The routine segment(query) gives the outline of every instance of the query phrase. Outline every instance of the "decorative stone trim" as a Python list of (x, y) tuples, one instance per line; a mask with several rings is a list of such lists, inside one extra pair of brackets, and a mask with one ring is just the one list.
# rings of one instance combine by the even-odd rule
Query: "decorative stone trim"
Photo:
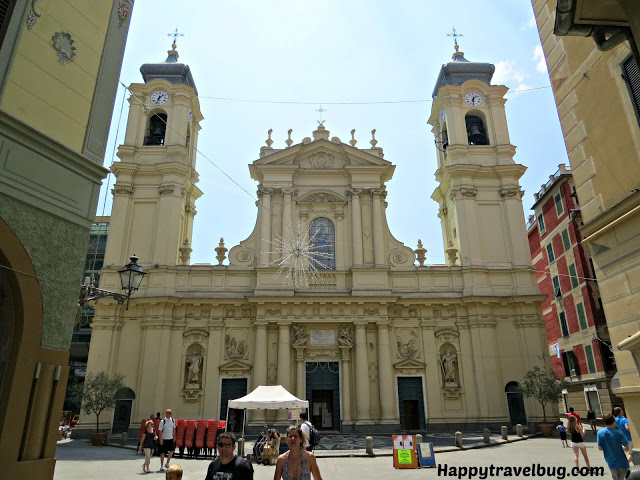
[(37, 10), (36, 5), (39, 0), (31, 0), (29, 10), (26, 21), (27, 27), (30, 31), (35, 26), (37, 22), (37, 18), (41, 16), (41, 11)]
[(131, 196), (134, 192), (134, 186), (115, 185), (111, 192), (113, 196)]
[(498, 192), (501, 197), (514, 197), (519, 194), (522, 194), (519, 196), (521, 196), (525, 193), (520, 190), (520, 188), (514, 188), (516, 187), (512, 188), (499, 189)]
[(319, 152), (312, 155), (309, 158), (312, 168), (332, 168), (334, 160), (334, 156), (325, 152)]
[(157, 188), (160, 196), (170, 195), (174, 192), (175, 188), (175, 186), (171, 185), (163, 185)]
[(128, 17), (130, 12), (130, 8), (129, 3), (124, 1), (120, 1), (118, 4), (118, 10), (117, 8), (119, 23), (119, 27), (122, 27), (126, 21)]
[(68, 61), (73, 61), (76, 56), (76, 51), (75, 42), (70, 32), (66, 31), (62, 31), (61, 32), (57, 32), (52, 36), (53, 46), (56, 51), (59, 58), (59, 63), (63, 65)]

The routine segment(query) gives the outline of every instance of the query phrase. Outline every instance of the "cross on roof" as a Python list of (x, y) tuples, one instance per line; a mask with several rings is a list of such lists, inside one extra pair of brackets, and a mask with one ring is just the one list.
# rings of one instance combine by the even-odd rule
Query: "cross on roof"
[(173, 41), (174, 49), (177, 41), (178, 36), (179, 37), (184, 36), (184, 34), (183, 33), (179, 33), (177, 26), (173, 32), (166, 35), (173, 38)]
[(459, 46), (457, 42), (457, 38), (463, 36), (463, 34), (458, 34), (455, 28), (456, 27), (452, 27), (452, 33), (448, 33), (447, 36), (455, 38), (454, 39), (454, 47), (457, 53), (458, 49), (459, 51)]
[(316, 109), (315, 111), (320, 113), (320, 120), (318, 121), (319, 125), (323, 125), (324, 121), (323, 119), (322, 121), (322, 114), (328, 110), (324, 109), (322, 105), (320, 105), (319, 109)]

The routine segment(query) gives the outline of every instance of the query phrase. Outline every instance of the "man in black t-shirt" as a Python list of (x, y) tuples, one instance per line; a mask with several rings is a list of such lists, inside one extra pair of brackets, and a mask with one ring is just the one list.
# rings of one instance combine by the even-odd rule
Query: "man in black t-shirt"
[(222, 432), (217, 439), (217, 446), (219, 455), (209, 466), (205, 480), (253, 480), (253, 467), (251, 463), (234, 454), (236, 440), (234, 434), (230, 432)]

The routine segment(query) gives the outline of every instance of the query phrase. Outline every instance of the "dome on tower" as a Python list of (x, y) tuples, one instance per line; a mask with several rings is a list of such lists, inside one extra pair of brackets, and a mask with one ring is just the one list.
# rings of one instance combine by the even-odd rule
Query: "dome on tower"
[(438, 76), (436, 84), (431, 97), (436, 97), (439, 89), (445, 85), (461, 85), (468, 80), (477, 79), (483, 81), (490, 86), (495, 67), (493, 64), (481, 62), (471, 62), (464, 57), (464, 53), (459, 51), (459, 48), (456, 42), (455, 48), (456, 50), (452, 57), (452, 61), (443, 65)]
[(140, 71), (144, 79), (145, 83), (155, 79), (163, 79), (175, 84), (184, 84), (193, 87), (197, 96), (197, 90), (189, 66), (178, 61), (179, 55), (176, 49), (176, 44), (174, 43), (171, 50), (169, 50), (167, 59), (163, 62), (145, 64), (141, 66)]

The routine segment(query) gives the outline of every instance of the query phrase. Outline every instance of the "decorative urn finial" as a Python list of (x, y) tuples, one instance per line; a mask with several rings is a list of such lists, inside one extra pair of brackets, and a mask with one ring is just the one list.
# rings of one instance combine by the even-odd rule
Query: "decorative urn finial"
[(217, 254), (216, 258), (219, 262), (218, 266), (222, 266), (224, 261), (226, 257), (225, 253), (229, 250), (224, 246), (224, 240), (225, 239), (221, 238), (219, 244), (219, 246), (215, 248), (215, 250)]

